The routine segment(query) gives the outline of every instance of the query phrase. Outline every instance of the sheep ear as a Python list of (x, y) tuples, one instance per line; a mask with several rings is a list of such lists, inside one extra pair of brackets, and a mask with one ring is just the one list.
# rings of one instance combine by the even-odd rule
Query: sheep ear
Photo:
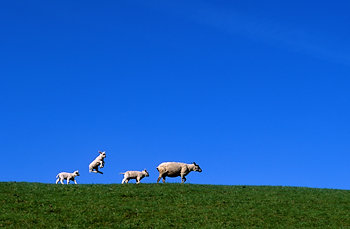
[(97, 151), (101, 154), (103, 153), (101, 151)]
[(194, 162), (193, 163), (194, 165), (198, 165)]

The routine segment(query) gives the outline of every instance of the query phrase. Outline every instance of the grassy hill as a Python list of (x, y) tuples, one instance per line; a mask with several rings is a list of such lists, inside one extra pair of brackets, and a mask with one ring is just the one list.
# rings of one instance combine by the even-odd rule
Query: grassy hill
[(117, 228), (163, 228), (167, 227), (184, 228), (213, 228), (254, 227), (286, 228), (303, 227), (335, 228), (350, 227), (350, 191), (340, 190), (263, 186), (227, 186), (180, 184), (132, 184), (122, 185), (118, 184), (104, 185), (59, 185), (51, 184), (0, 182), (0, 227), (33, 228), (59, 227), (64, 228), (112, 227)]

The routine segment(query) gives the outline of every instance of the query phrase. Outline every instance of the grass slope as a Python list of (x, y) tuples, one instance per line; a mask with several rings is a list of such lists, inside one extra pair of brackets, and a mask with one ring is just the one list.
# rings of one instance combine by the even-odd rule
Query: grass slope
[(132, 184), (122, 185), (118, 184), (104, 185), (56, 185), (52, 184), (0, 182), (0, 227), (30, 228), (88, 228), (105, 227), (124, 228), (163, 228), (167, 227), (184, 228), (213, 228), (254, 227), (287, 228), (304, 227), (335, 228), (350, 227), (350, 192), (343, 190), (317, 189), (289, 187), (257, 186), (227, 186), (180, 184)]

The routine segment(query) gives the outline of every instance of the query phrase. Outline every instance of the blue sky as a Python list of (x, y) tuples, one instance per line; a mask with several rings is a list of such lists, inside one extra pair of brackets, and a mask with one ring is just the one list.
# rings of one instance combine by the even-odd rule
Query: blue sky
[[(54, 182), (57, 172), (79, 170), (81, 174), (77, 183), (118, 183), (122, 181), (121, 171), (148, 169), (151, 175), (142, 182), (155, 182), (157, 178), (156, 166), (165, 161), (197, 162), (204, 172), (188, 174), (187, 182), (202, 184), (255, 185), (282, 185), (349, 189), (350, 184), (348, 163), (350, 159), (349, 86), (350, 60), (349, 3), (345, 1), (241, 1), (123, 1), (7, 1), (0, 4), (0, 60), (1, 91), (0, 134), (3, 164), (0, 181)], [(98, 155), (97, 150), (106, 150), (107, 156), (103, 175), (88, 173), (88, 165)], [(168, 182), (180, 182), (180, 178), (169, 178)]]

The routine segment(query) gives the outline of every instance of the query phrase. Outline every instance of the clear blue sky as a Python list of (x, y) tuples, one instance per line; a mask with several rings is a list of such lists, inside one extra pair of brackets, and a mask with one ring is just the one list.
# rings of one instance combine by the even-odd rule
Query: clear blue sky
[[(155, 182), (158, 176), (156, 168), (159, 163), (169, 161), (197, 162), (203, 169), (203, 173), (188, 174), (188, 183), (241, 185), (282, 185), (350, 189), (350, 125), (349, 118), (350, 78), (350, 5), (348, 1), (113, 1), (2, 1), (0, 5), (0, 70), (1, 82), (0, 143), (2, 159), (1, 181), (54, 182), (57, 172), (80, 170), (81, 176), (77, 179), (78, 183), (119, 183), (123, 179), (119, 173), (128, 170), (148, 169), (151, 175), (142, 182)], [(105, 150), (107, 155), (104, 175), (88, 173), (88, 165), (98, 155), (97, 150)], [(179, 182), (180, 178), (169, 178), (169, 182)]]

